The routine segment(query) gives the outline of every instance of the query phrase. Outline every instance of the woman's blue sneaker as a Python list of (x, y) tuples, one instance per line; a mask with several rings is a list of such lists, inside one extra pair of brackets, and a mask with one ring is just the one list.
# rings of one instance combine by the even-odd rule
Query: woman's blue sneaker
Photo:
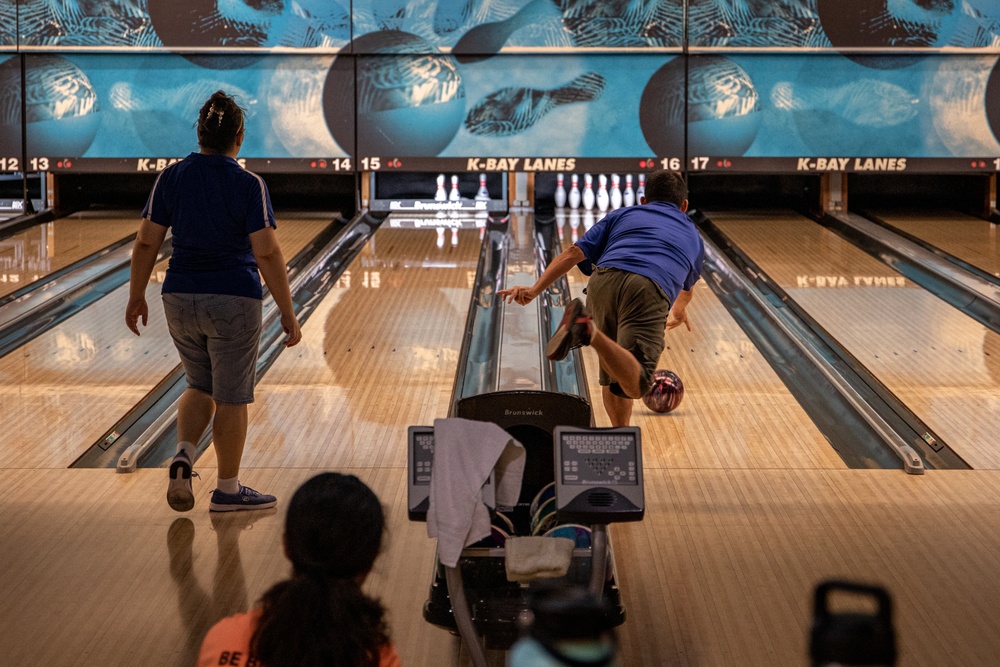
[(216, 488), (213, 492), (209, 507), (210, 511), (231, 511), (268, 509), (276, 506), (276, 496), (261, 493), (241, 484), (237, 493), (233, 494), (225, 493)]

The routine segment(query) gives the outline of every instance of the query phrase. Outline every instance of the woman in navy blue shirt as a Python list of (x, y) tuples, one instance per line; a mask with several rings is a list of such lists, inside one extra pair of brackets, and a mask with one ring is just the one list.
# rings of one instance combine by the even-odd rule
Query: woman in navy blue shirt
[(132, 254), (130, 292), (125, 318), (129, 329), (139, 336), (138, 323), (147, 324), (148, 312), (145, 291), (160, 248), (170, 228), (173, 250), (161, 293), (168, 327), (185, 369), (188, 387), (179, 401), (177, 427), (180, 442), (170, 468), (167, 501), (175, 511), (188, 511), (195, 505), (191, 479), (196, 444), (211, 421), (218, 464), (218, 483), (208, 509), (222, 511), (270, 508), (276, 506), (276, 497), (256, 491), (239, 483), (239, 470), (247, 432), (248, 404), (254, 401), (255, 374), (262, 315), (261, 275), (279, 309), (288, 347), (298, 343), (302, 335), (293, 308), (285, 263), (275, 232), (276, 222), (266, 185), (260, 177), (242, 168), (236, 160), (244, 138), (244, 111), (232, 98), (219, 90), (201, 107), (197, 127), (200, 150), (160, 173), (147, 202)]

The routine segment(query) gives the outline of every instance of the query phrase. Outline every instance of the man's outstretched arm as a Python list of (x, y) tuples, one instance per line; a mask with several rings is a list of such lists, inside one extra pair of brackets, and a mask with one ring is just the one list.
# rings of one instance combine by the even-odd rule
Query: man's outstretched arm
[(574, 244), (554, 258), (533, 286), (517, 286), (498, 291), (497, 294), (503, 298), (509, 303), (515, 302), (522, 306), (529, 303), (539, 295), (553, 283), (586, 258), (582, 250), (578, 245)]

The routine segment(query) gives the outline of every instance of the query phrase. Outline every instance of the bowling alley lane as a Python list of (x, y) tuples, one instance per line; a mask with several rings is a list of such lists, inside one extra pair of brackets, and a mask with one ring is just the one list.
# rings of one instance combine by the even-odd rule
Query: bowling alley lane
[[(245, 482), (271, 492), (269, 481), (276, 468), (284, 474), (297, 470), (339, 470), (363, 476), (393, 477), (403, 484), (380, 491), (380, 498), (392, 512), (388, 552), (378, 565), (371, 585), (389, 610), (393, 637), (404, 664), (454, 665), (455, 637), (421, 620), (432, 568), (433, 542), (427, 539), (424, 525), (409, 522), (405, 517), (406, 491), (405, 478), (407, 427), (447, 416), (481, 244), (479, 230), (470, 224), (460, 228), (392, 228), (395, 215), (387, 219), (303, 326), (302, 343), (283, 352), (257, 386), (255, 403), (250, 406), (248, 433), (241, 475)], [(205, 506), (214, 483), (215, 451), (210, 447), (196, 462), (204, 480), (194, 482), (198, 505)], [(292, 491), (279, 489), (279, 510)]]
[[(640, 401), (635, 401), (632, 424), (642, 429), (643, 469), (844, 469), (845, 464), (703, 279), (697, 283), (688, 311), (692, 332), (682, 327), (666, 332), (666, 346), (657, 367), (676, 371), (686, 389), (680, 406), (666, 415), (653, 412)], [(597, 425), (610, 426), (602, 405), (596, 354), (588, 347), (583, 351)], [(571, 288), (578, 296), (585, 278), (574, 269)]]
[[(283, 352), (258, 385), (256, 401), (251, 407), (244, 467), (312, 467), (333, 468), (374, 466), (405, 467), (407, 427), (447, 416), (462, 337), (481, 246), (480, 235), (471, 218), (463, 226), (406, 228), (393, 227), (395, 215), (386, 220), (304, 325), (302, 343)], [(199, 461), (199, 465), (215, 466), (212, 448)]]
[[(6, 426), (0, 452), (0, 468), (67, 467), (90, 446), (180, 361), (166, 329), (159, 294), (167, 263), (157, 264), (146, 293), (150, 314), (148, 324), (137, 339), (124, 325), (124, 312), (128, 297), (127, 284), (0, 360), (0, 422)], [(278, 218), (278, 236), (288, 260), (332, 220), (332, 214), (320, 214), (310, 217)], [(132, 220), (133, 230), (138, 227), (138, 218)]]
[(992, 275), (1000, 277), (1000, 226), (985, 220), (953, 211), (939, 210), (920, 211), (898, 211), (874, 209), (870, 211), (887, 223), (944, 251)]
[(18, 233), (0, 240), (0, 298), (11, 293), (136, 232), (140, 218), (140, 211), (82, 212), (30, 227)]
[(1000, 450), (995, 439), (1000, 427), (1000, 337), (827, 229), (791, 211), (707, 212), (705, 213), (772, 278), (973, 468), (1000, 468)]

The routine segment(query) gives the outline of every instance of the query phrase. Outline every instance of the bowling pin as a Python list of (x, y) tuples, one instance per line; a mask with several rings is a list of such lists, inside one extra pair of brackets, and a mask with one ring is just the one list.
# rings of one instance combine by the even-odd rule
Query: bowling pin
[(579, 238), (578, 230), (580, 225), (580, 213), (574, 208), (570, 213), (569, 223), (571, 230), (571, 239), (574, 244)]
[(585, 211), (583, 215), (583, 222), (584, 230), (587, 231), (592, 228), (595, 223), (595, 217), (593, 211)]
[(599, 188), (596, 197), (596, 201), (598, 209), (603, 212), (607, 211), (610, 203), (609, 193), (607, 187), (607, 176), (603, 174), (599, 174)]
[(447, 201), (447, 195), (445, 189), (445, 175), (439, 174), (436, 179), (437, 185), (436, 192), (434, 198), (435, 201)]
[(454, 226), (451, 230), (451, 245), (454, 247), (458, 245), (458, 228)]
[(555, 211), (555, 218), (557, 230), (558, 239), (562, 241), (564, 237), (564, 229), (566, 222), (566, 212), (560, 209)]
[(631, 174), (626, 174), (626, 186), (623, 195), (623, 204), (626, 208), (634, 205), (636, 201), (635, 197), (635, 193), (633, 189), (633, 178)]
[(573, 209), (579, 208), (581, 201), (581, 194), (579, 188), (579, 179), (577, 174), (571, 174), (571, 187), (568, 198), (569, 205)]
[(490, 201), (490, 194), (487, 187), (487, 176), (484, 172), (479, 175), (479, 189), (475, 198), (478, 201)]
[(636, 191), (636, 202), (641, 204), (641, 200), (645, 195), (645, 187), (646, 175), (641, 173), (638, 176), (638, 187)]
[(611, 174), (610, 208), (614, 210), (622, 207), (623, 199), (620, 187), (620, 176), (617, 174)]
[(485, 211), (476, 211), (474, 218), (475, 218), (474, 222), (479, 231), (479, 237), (481, 241), (484, 239), (486, 228), (488, 221), (488, 213)]
[(436, 230), (437, 235), (436, 242), (436, 246), (440, 249), (444, 247), (445, 241), (445, 231), (444, 227), (437, 227)]
[(564, 185), (564, 175), (560, 172), (557, 176), (557, 186), (554, 195), (555, 206), (559, 208), (565, 207), (567, 198), (567, 194)]
[(461, 199), (458, 187), (459, 177), (454, 174), (451, 178), (451, 189), (448, 198), (449, 201), (458, 201)]
[(584, 190), (582, 196), (582, 203), (585, 209), (592, 210), (595, 203), (595, 195), (593, 189), (593, 177), (589, 174), (584, 174)]

